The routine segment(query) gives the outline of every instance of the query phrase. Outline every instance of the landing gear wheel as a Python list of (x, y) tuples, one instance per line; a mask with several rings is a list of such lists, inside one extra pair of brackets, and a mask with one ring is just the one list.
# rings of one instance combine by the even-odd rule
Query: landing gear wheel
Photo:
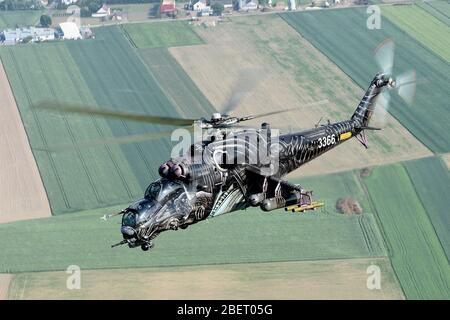
[(144, 251), (148, 251), (150, 249), (154, 247), (154, 244), (152, 243), (145, 243), (141, 245), (141, 249)]

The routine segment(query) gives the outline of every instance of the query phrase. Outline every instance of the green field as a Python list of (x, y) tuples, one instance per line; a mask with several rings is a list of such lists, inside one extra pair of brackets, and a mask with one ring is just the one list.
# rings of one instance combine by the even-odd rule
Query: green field
[[(37, 149), (63, 144), (71, 145), (102, 138), (108, 138), (171, 129), (167, 127), (134, 123), (47, 113), (30, 109), (31, 105), (43, 100), (93, 105), (156, 115), (198, 117), (205, 114), (208, 105), (191, 105), (183, 111), (175, 105), (147, 69), (145, 65), (117, 27), (96, 28), (96, 41), (65, 42), (0, 48), (0, 54), (7, 73), (47, 191), (54, 214), (108, 206), (139, 198), (149, 182), (157, 177), (157, 166), (170, 155), (171, 144), (169, 138), (120, 146), (102, 146), (86, 149), (74, 148), (73, 152), (48, 153)], [(179, 67), (175, 66), (175, 72), (185, 77)], [(188, 97), (192, 93), (185, 91)]]
[(450, 97), (448, 86), (450, 79), (450, 64), (423, 46), (387, 19), (383, 19), (382, 30), (369, 30), (366, 26), (367, 14), (365, 8), (351, 8), (340, 10), (323, 10), (315, 12), (286, 13), (281, 15), (289, 24), (334, 62), (358, 84), (365, 89), (378, 70), (373, 57), (374, 49), (384, 40), (389, 37), (394, 37), (396, 45), (396, 57), (394, 73), (398, 75), (415, 67), (419, 81), (415, 101), (412, 106), (408, 106), (394, 93), (391, 102), (390, 112), (414, 135), (423, 143), (434, 152), (446, 152), (450, 150), (450, 115), (446, 107)]
[(430, 13), (438, 19), (449, 26), (450, 26), (450, 3), (447, 1), (434, 0), (434, 1), (419, 2), (416, 4), (425, 10)]
[(201, 110), (203, 115), (208, 115), (215, 109), (179, 64), (172, 56), (166, 48), (151, 48), (149, 49), (139, 49), (138, 52), (144, 62), (147, 66), (149, 71), (171, 99), (171, 101), (178, 111), (182, 114), (191, 109), (197, 110)]
[[(308, 260), (384, 256), (386, 253), (373, 215), (369, 213), (357, 216), (347, 216), (334, 213), (334, 207), (337, 197), (364, 194), (352, 172), (305, 179), (306, 183), (314, 183), (316, 195), (329, 205), (325, 211), (320, 210), (305, 214), (286, 213), (281, 210), (268, 214), (255, 209), (233, 213), (205, 221), (182, 231), (164, 233), (156, 239), (154, 251), (144, 254), (140, 249), (132, 250), (126, 247), (112, 249), (108, 246), (121, 240), (119, 218), (106, 222), (99, 218), (106, 212), (115, 212), (123, 207), (60, 216), (44, 219), (10, 223), (0, 225), (0, 240), (8, 244), (2, 251), (0, 263), (0, 272), (10, 273), (53, 270), (63, 270), (72, 264), (78, 265), (83, 269), (156, 266), (171, 266), (276, 261)], [(331, 188), (338, 185), (343, 188)]]
[(412, 5), (410, 6), (385, 6), (382, 10), (382, 15), (398, 26), (407, 33), (447, 61), (450, 62), (450, 27), (422, 9), (418, 6)]
[(418, 197), (405, 168), (400, 163), (394, 165), (376, 168), (365, 182), (368, 188), (371, 199), (379, 220), (384, 238), (387, 242), (389, 255), (395, 272), (407, 299), (448, 299), (450, 295), (450, 270), (448, 261), (429, 218)]
[(39, 22), (40, 15), (44, 12), (39, 10), (17, 10), (13, 11), (0, 11), (0, 30), (7, 28), (25, 27), (32, 26)]
[(447, 167), (439, 157), (433, 157), (406, 162), (405, 166), (410, 177), (413, 183), (417, 193), (431, 221), (449, 261), (450, 261), (450, 216), (449, 212), (450, 204), (450, 199), (446, 191), (450, 190), (450, 174)]
[(128, 38), (133, 45), (138, 48), (152, 48), (167, 47), (202, 44), (203, 43), (202, 39), (195, 33), (192, 26), (185, 21), (170, 21), (172, 22), (152, 23), (136, 23), (123, 25), (123, 28)]

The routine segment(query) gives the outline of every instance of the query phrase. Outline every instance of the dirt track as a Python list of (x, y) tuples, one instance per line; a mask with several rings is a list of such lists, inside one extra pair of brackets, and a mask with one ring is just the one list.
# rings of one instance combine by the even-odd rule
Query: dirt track
[(18, 220), (46, 217), (51, 215), (50, 208), (45, 190), (23, 126), (21, 118), (16, 105), (15, 100), (2, 64), (0, 62), (0, 118), (2, 121), (0, 129), (0, 223)]
[(12, 275), (6, 274), (0, 274), (0, 300), (6, 300), (8, 296), (8, 291), (10, 283), (12, 279)]

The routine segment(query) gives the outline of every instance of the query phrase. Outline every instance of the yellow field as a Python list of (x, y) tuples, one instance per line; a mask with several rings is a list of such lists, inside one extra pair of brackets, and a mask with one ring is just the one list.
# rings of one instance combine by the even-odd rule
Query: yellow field
[[(203, 45), (170, 48), (170, 51), (206, 96), (219, 110), (230, 95), (233, 87), (243, 70), (255, 70), (262, 77), (252, 95), (247, 96), (235, 114), (242, 115), (261, 113), (298, 106), (299, 110), (252, 122), (256, 125), (265, 120), (269, 120), (273, 127), (298, 130), (313, 127), (322, 116), (322, 122), (343, 120), (350, 117), (363, 95), (363, 90), (336, 66), (276, 15), (234, 18), (230, 21), (220, 23), (213, 27), (195, 27), (196, 32), (208, 43)], [(339, 171), (431, 155), (430, 151), (417, 140), (402, 126), (395, 119), (388, 115), (384, 131), (378, 132), (369, 132), (370, 149), (366, 150), (357, 142), (353, 141), (335, 149), (306, 166), (293, 175), (311, 175)], [(328, 99), (330, 103), (304, 107), (306, 103)], [(375, 75), (367, 75), (368, 82)], [(374, 119), (373, 125), (377, 125), (377, 119)]]
[(442, 157), (444, 161), (449, 169), (450, 171), (450, 153), (448, 153), (443, 155), (442, 156)]
[(0, 62), (0, 118), (2, 121), (0, 128), (0, 195), (1, 199), (0, 204), (0, 223), (10, 221), (44, 217), (51, 216), (50, 208), (45, 190), (35, 161), (32, 153), (24, 127), (5, 73), (2, 65)]
[(0, 274), (0, 300), (3, 300), (7, 298), (8, 296), (8, 290), (12, 276), (8, 274)]
[[(67, 273), (61, 272), (29, 273), (17, 275), (12, 283), (9, 298), (14, 299), (404, 299), (389, 263), (386, 258), (377, 258), (373, 259), (361, 259), (268, 263), (187, 267), (101, 270), (81, 271), (81, 290), (66, 290)], [(381, 270), (381, 290), (367, 290), (367, 267), (372, 264), (378, 265)]]

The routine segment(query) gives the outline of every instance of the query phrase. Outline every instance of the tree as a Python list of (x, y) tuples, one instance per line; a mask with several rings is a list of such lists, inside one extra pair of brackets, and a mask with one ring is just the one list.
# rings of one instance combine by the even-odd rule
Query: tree
[(213, 10), (213, 15), (220, 16), (221, 16), (223, 11), (224, 11), (224, 5), (220, 3), (215, 3), (211, 6), (212, 12)]
[(260, 7), (266, 7), (268, 4), (268, 0), (258, 0), (258, 3)]
[(52, 22), (51, 16), (43, 14), (45, 15), (41, 15), (40, 19), (40, 23), (42, 27), (47, 27), (51, 26)]

